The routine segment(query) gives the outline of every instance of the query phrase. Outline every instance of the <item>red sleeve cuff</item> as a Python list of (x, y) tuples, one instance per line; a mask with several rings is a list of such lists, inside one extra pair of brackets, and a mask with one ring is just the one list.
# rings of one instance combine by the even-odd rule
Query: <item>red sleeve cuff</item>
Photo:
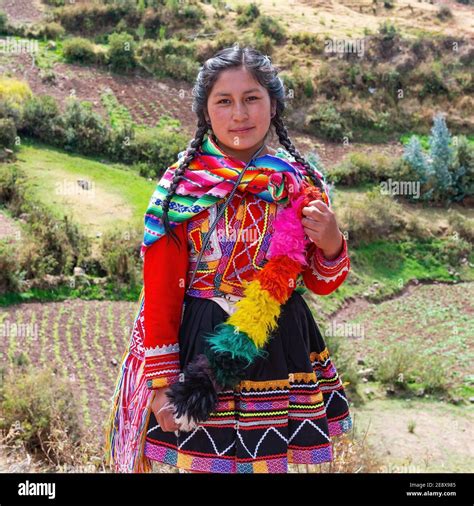
[(179, 343), (166, 345), (145, 349), (145, 359), (144, 372), (148, 389), (154, 389), (173, 384), (174, 382), (178, 381), (180, 372)]

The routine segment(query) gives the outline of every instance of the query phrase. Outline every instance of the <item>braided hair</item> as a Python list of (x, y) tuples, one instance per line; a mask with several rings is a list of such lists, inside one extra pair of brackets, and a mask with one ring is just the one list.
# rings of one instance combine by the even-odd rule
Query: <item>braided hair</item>
[[(178, 185), (190, 163), (194, 157), (211, 125), (207, 122), (204, 112), (207, 108), (207, 101), (213, 87), (221, 72), (230, 69), (245, 67), (260, 84), (267, 89), (270, 99), (276, 99), (276, 112), (271, 121), (280, 142), (296, 161), (304, 166), (314, 185), (323, 190), (323, 184), (313, 168), (298, 151), (291, 141), (282, 118), (285, 107), (285, 88), (282, 79), (277, 75), (279, 70), (271, 63), (271, 59), (254, 48), (248, 47), (240, 48), (238, 44), (218, 51), (215, 55), (204, 62), (200, 69), (192, 92), (193, 100), (192, 109), (198, 117), (198, 125), (194, 137), (190, 142), (180, 163), (176, 170), (171, 184), (162, 205), (163, 215), (163, 224), (166, 234), (174, 240), (180, 242), (170, 225), (168, 215), (170, 203)], [(265, 140), (271, 132), (270, 128)]]

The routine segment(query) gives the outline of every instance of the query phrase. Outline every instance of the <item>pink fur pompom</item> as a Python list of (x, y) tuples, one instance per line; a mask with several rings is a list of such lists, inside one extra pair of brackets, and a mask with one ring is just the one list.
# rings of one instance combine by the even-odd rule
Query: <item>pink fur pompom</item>
[(303, 266), (307, 266), (305, 250), (306, 245), (309, 241), (305, 236), (304, 228), (301, 222), (300, 209), (306, 198), (306, 195), (300, 195), (297, 199), (292, 201), (289, 205), (278, 213), (273, 225), (274, 231), (270, 246), (266, 256), (270, 259), (279, 256), (286, 256), (298, 262)]

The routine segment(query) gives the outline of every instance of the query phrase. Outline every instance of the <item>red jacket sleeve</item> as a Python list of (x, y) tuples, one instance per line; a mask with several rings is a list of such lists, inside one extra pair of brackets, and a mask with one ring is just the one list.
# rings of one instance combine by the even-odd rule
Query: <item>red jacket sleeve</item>
[[(317, 295), (327, 295), (335, 291), (343, 282), (346, 278), (350, 269), (350, 261), (348, 253), (347, 241), (343, 235), (343, 243), (341, 251), (338, 257), (332, 260), (326, 259), (321, 249), (312, 242), (308, 248), (307, 255), (308, 265), (302, 273), (302, 276), (305, 286)], [(329, 189), (326, 183), (322, 180), (325, 191), (328, 198), (328, 206), (332, 211), (332, 204), (329, 195)], [(322, 178), (321, 173), (316, 173)]]
[(179, 330), (181, 323), (188, 266), (187, 224), (185, 222), (176, 226), (173, 230), (180, 239), (181, 244), (179, 248), (171, 238), (163, 237), (148, 247), (145, 253), (143, 271), (145, 297), (144, 304), (144, 323), (145, 335), (144, 339), (145, 357), (145, 363), (144, 370), (148, 388), (154, 389), (169, 385), (177, 381), (180, 373), (179, 350)]
[(343, 236), (343, 246), (341, 252), (337, 258), (329, 260), (324, 257), (322, 250), (313, 243), (311, 243), (308, 249), (308, 261), (309, 265), (304, 269), (302, 275), (305, 286), (317, 295), (328, 295), (337, 289), (343, 282), (346, 278), (350, 269), (350, 260), (348, 254), (346, 239)]

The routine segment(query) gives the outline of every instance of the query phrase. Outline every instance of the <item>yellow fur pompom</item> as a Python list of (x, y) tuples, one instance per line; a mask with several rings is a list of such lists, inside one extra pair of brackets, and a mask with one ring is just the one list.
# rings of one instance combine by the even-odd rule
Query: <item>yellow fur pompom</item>
[(236, 303), (236, 312), (228, 318), (226, 322), (236, 327), (238, 331), (245, 332), (258, 348), (262, 348), (266, 344), (269, 333), (277, 327), (277, 322), (281, 309), (280, 303), (272, 297), (270, 293), (262, 288), (258, 280), (255, 280), (245, 285), (244, 293), (245, 297)]

